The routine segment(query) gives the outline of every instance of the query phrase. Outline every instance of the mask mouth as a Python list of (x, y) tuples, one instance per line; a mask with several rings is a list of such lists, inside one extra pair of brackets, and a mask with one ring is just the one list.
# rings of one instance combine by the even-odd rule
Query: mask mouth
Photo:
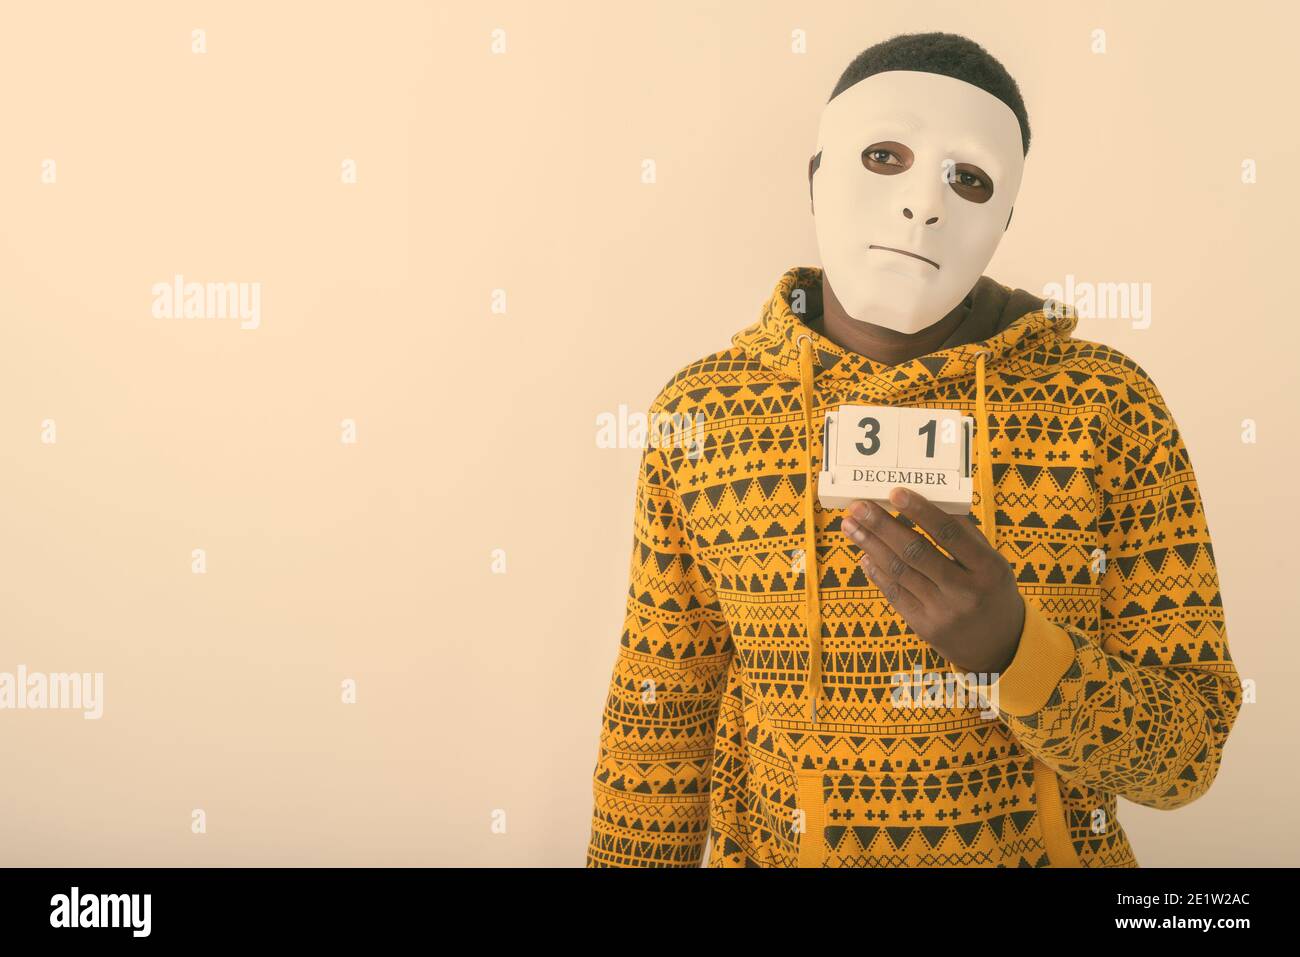
[(890, 251), (920, 260), (933, 266), (936, 270), (940, 269), (939, 264), (928, 258), (908, 251), (891, 247), (880, 245), (872, 244), (868, 246), (869, 251), (873, 249), (879, 250)]

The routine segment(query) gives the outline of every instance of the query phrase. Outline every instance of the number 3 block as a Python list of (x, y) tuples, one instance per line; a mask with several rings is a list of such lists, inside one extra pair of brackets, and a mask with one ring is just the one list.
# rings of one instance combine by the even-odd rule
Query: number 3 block
[(843, 405), (826, 413), (823, 429), (823, 465), (818, 484), (818, 499), (824, 508), (843, 508), (857, 500), (873, 500), (893, 510), (886, 497), (896, 485), (916, 490), (946, 512), (960, 514), (969, 511), (972, 500), (972, 462), (973, 418), (952, 410), (903, 408), (884, 406)]

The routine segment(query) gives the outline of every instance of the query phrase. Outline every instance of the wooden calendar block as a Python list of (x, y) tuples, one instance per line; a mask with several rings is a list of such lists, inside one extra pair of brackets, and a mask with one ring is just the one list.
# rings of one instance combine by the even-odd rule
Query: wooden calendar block
[(873, 500), (895, 512), (887, 500), (890, 490), (898, 486), (914, 489), (946, 512), (962, 514), (970, 510), (972, 499), (972, 466), (973, 418), (952, 410), (856, 405), (843, 405), (827, 412), (823, 426), (823, 465), (818, 484), (818, 499), (824, 508), (843, 508), (858, 500)]

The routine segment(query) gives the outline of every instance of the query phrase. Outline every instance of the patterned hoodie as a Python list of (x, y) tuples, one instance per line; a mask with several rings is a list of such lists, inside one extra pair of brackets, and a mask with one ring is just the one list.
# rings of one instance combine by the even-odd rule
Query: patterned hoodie
[[(842, 349), (806, 324), (821, 313), (821, 269), (797, 266), (785, 273), (755, 323), (734, 336), (732, 347), (691, 363), (668, 381), (650, 413), (704, 423), (693, 443), (650, 443), (641, 458), (625, 623), (600, 730), (588, 866), (699, 866), (711, 837), (710, 867), (1138, 866), (1116, 812), (1116, 797), (1164, 810), (1183, 806), (1209, 789), (1241, 702), (1241, 685), (1228, 651), (1216, 566), (1201, 499), (1183, 437), (1151, 378), (1114, 348), (1073, 338), (1074, 312), (982, 277), (966, 302), (965, 330), (936, 352), (890, 367)], [(900, 617), (858, 566), (860, 550), (839, 532), (842, 509), (823, 509), (816, 499), (823, 413), (842, 403), (955, 409), (976, 418), (973, 513), (981, 531), (1013, 568), (1027, 608), (1018, 650), (996, 684), (996, 718), (961, 699), (962, 680)], [(938, 678), (940, 692), (911, 707), (896, 694), (900, 679), (916, 675)]]

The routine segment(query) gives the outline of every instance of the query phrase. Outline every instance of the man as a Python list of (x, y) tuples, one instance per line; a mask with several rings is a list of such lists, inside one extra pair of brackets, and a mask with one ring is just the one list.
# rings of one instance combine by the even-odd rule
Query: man
[[(698, 866), (711, 836), (710, 866), (1137, 866), (1116, 811), (1118, 797), (1156, 808), (1179, 808), (1209, 789), (1240, 704), (1240, 684), (1228, 651), (1214, 555), (1187, 448), (1155, 384), (1136, 363), (1112, 348), (1073, 338), (1074, 313), (981, 275), (1009, 222), (1029, 144), (1029, 124), (1016, 83), (984, 49), (961, 36), (901, 35), (864, 51), (846, 70), (824, 111), (808, 174), (823, 268), (794, 267), (782, 277), (757, 322), (735, 335), (732, 347), (682, 368), (651, 405), (652, 416), (704, 417), (703, 439), (696, 445), (651, 443), (641, 461), (626, 621), (601, 726), (588, 866)], [(827, 509), (817, 500), (825, 414), (844, 404), (953, 410), (974, 417), (972, 516), (947, 514), (918, 490), (897, 489), (888, 500)], [(898, 695), (909, 676), (922, 676), (926, 694)], [(953, 693), (978, 687), (977, 675), (990, 675), (979, 701)]]

